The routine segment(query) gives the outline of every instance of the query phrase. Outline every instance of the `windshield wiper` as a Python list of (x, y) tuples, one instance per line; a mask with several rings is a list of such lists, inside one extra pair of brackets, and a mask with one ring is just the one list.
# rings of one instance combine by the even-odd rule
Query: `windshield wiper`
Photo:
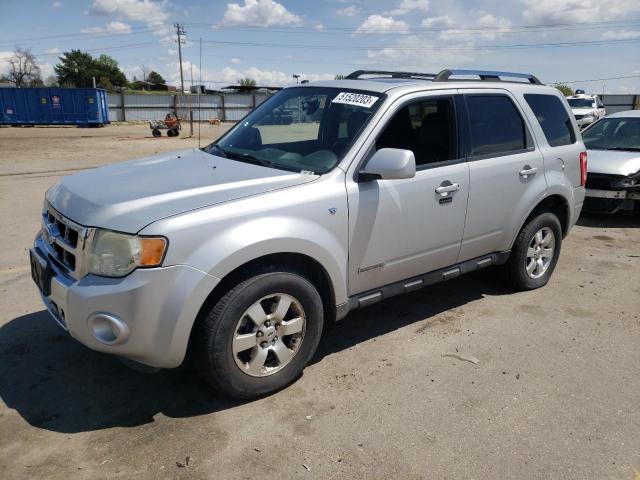
[[(246, 153), (234, 152), (226, 150), (221, 147), (217, 145), (212, 145), (210, 151), (211, 150), (215, 149), (222, 157), (256, 164), (263, 166), (272, 167), (272, 162), (268, 160), (258, 158), (252, 155)], [(212, 153), (211, 151), (208, 153)]]
[(268, 167), (272, 167), (273, 165), (271, 161), (264, 159), (258, 158), (250, 154), (244, 153), (234, 152), (226, 150), (221, 149), (227, 158), (231, 158), (232, 159), (255, 164)]
[(212, 149), (213, 150), (217, 150), (219, 152), (219, 156), (221, 156), (225, 158), (228, 158), (227, 153), (224, 149), (215, 144), (214, 144), (207, 147), (204, 147), (200, 149), (205, 152), (213, 155)]

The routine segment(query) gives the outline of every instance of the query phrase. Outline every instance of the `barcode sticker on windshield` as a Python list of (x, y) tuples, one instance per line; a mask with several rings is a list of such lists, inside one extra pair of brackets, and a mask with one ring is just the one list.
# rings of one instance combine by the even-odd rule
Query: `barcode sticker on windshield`
[(350, 105), (359, 106), (366, 108), (370, 108), (377, 101), (379, 97), (364, 94), (348, 92), (341, 92), (333, 99), (332, 103), (346, 104)]

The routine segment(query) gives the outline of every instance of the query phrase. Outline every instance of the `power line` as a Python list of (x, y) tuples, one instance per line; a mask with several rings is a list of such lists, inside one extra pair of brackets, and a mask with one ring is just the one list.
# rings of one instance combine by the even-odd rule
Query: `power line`
[[(380, 33), (379, 29), (369, 28), (363, 29), (359, 27), (324, 27), (322, 31), (318, 31), (315, 27), (304, 26), (276, 27), (227, 26), (217, 27), (221, 31), (248, 31), (270, 33), (284, 33), (347, 34), (358, 32), (376, 34), (406, 34), (446, 32), (450, 34), (464, 34), (477, 32), (492, 33), (498, 32), (504, 34), (549, 31), (579, 30), (617, 27), (629, 27), (640, 25), (640, 18), (631, 20), (619, 20), (595, 22), (553, 24), (519, 25), (492, 27), (471, 26), (419, 27), (414, 32), (407, 32), (403, 29), (393, 28)], [(69, 41), (77, 39), (96, 39), (112, 36), (112, 32), (106, 31), (102, 32), (92, 32), (70, 33), (19, 38), (0, 42), (0, 45), (4, 45), (20, 43), (38, 43), (55, 40), (62, 41)], [(144, 33), (153, 33), (166, 31), (169, 27), (165, 25), (150, 27), (132, 27), (128, 35), (136, 35)], [(182, 28), (186, 26), (196, 28), (210, 28), (212, 24), (203, 22), (181, 23)]]
[(581, 83), (596, 82), (600, 81), (617, 80), (623, 79), (640, 78), (640, 75), (630, 75), (628, 76), (624, 76), (604, 78), (594, 79), (578, 80), (564, 81), (550, 82), (556, 84), (564, 84)]
[[(640, 39), (620, 39), (618, 40), (599, 40), (591, 41), (559, 42), (528, 44), (514, 44), (476, 45), (449, 47), (445, 46), (433, 45), (428, 47), (403, 45), (395, 45), (387, 47), (399, 50), (421, 52), (423, 51), (428, 52), (432, 51), (443, 52), (459, 52), (483, 50), (494, 50), (540, 48), (547, 48), (581, 46), (592, 46), (638, 42)], [(329, 45), (311, 44), (297, 44), (275, 43), (251, 42), (220, 41), (216, 40), (203, 40), (204, 43), (212, 44), (270, 48), (290, 48), (313, 49), (350, 50), (379, 50), (385, 47), (368, 45), (366, 46)]]

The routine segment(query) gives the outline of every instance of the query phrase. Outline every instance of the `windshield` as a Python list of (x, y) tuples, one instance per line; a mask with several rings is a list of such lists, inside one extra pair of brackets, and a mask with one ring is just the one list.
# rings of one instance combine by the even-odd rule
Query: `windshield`
[(571, 108), (594, 108), (595, 106), (595, 101), (592, 99), (577, 98), (573, 99), (567, 99), (569, 104)]
[(381, 93), (322, 87), (311, 87), (286, 88), (267, 100), (216, 142), (204, 148), (206, 152), (228, 158), (285, 170), (313, 172), (319, 174), (328, 172), (337, 165), (384, 99)]
[(590, 128), (583, 132), (583, 139), (585, 144), (588, 149), (621, 150), (640, 151), (640, 117), (636, 118), (605, 118), (597, 122)]

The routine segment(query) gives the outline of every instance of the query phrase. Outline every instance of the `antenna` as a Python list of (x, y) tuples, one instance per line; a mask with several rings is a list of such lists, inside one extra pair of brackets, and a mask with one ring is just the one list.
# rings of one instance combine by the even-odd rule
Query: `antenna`
[(198, 148), (201, 149), (201, 121), (202, 123), (201, 114), (201, 104), (200, 102), (202, 86), (202, 39), (200, 36), (199, 43), (199, 75), (198, 98)]

